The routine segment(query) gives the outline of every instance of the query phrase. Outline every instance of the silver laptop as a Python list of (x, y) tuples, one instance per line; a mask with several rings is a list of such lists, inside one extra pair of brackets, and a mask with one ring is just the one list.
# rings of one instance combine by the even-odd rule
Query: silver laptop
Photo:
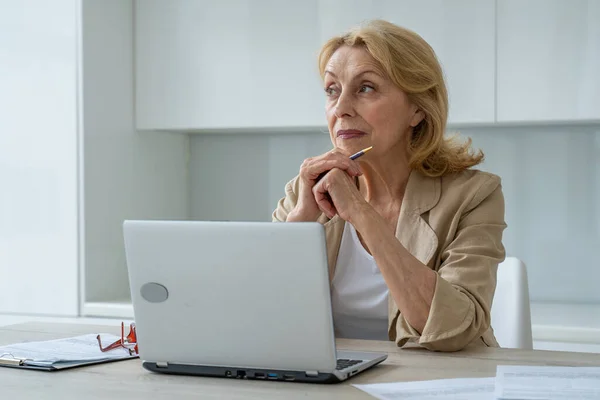
[(140, 355), (146, 369), (157, 372), (231, 378), (330, 383), (342, 381), (384, 361), (387, 354), (336, 351), (331, 307), (324, 228), (320, 223), (223, 222), (185, 221), (124, 221), (124, 233), (126, 256)]

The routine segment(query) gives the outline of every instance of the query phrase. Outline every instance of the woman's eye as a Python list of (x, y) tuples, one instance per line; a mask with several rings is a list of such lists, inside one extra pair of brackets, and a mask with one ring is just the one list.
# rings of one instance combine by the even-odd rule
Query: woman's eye
[(376, 90), (371, 86), (369, 85), (362, 85), (360, 88), (359, 92), (366, 93)]
[(337, 92), (335, 88), (331, 86), (330, 86), (326, 88), (325, 87), (325, 92), (327, 96), (332, 96), (336, 94)]

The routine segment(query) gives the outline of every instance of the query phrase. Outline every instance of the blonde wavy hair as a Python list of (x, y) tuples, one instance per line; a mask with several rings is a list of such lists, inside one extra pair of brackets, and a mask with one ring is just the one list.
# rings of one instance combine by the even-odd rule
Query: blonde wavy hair
[(380, 65), (391, 81), (407, 94), (409, 100), (424, 113), (424, 119), (414, 128), (410, 142), (410, 168), (418, 170), (428, 176), (434, 177), (461, 171), (476, 165), (483, 161), (484, 156), (482, 152), (473, 153), (471, 149), (471, 138), (461, 142), (457, 136), (448, 137), (444, 135), (448, 116), (448, 95), (441, 66), (431, 46), (420, 36), (412, 31), (383, 20), (372, 20), (364, 23), (342, 35), (328, 40), (321, 49), (318, 59), (320, 75), (324, 78), (324, 71), (329, 60), (335, 51), (343, 45), (364, 47)]

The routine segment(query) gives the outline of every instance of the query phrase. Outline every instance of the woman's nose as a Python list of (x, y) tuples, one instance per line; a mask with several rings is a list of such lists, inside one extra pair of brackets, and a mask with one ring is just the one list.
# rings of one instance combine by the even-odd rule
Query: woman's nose
[(337, 103), (335, 107), (335, 116), (338, 118), (349, 117), (354, 116), (355, 112), (354, 111), (353, 99), (350, 95), (346, 95), (343, 93), (338, 98)]

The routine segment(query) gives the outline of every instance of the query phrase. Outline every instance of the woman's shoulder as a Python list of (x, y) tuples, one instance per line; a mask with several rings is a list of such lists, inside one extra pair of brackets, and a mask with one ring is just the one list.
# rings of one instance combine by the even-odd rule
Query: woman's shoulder
[(442, 176), (442, 184), (444, 184), (448, 187), (456, 188), (457, 187), (465, 188), (470, 187), (478, 187), (486, 184), (490, 184), (498, 186), (501, 182), (501, 178), (497, 175), (492, 173), (476, 169), (467, 169), (459, 172), (447, 174)]
[(496, 192), (502, 198), (501, 189), (501, 178), (497, 175), (476, 169), (468, 169), (463, 171), (445, 175), (441, 177), (441, 185), (440, 202), (457, 202), (462, 203), (466, 210), (472, 209), (481, 203), (481, 202)]

